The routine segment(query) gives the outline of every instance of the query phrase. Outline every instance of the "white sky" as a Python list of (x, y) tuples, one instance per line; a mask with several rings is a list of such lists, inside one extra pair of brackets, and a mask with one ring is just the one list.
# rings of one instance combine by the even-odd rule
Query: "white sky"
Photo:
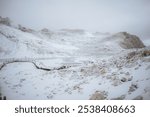
[(145, 38), (149, 38), (150, 40), (150, 0), (0, 0), (0, 16), (5, 17), (10, 17), (12, 21), (21, 25), (36, 29), (40, 29), (46, 27), (52, 30), (56, 29), (67, 28), (77, 28), (84, 29), (92, 31), (109, 32), (115, 32), (126, 31), (137, 35), (144, 39)]

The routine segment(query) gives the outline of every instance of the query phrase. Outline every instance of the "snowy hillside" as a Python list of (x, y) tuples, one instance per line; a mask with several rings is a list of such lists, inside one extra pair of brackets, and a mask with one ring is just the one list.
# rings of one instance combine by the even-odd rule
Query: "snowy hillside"
[(45, 29), (38, 31), (30, 30), (24, 27), (15, 27), (4, 23), (0, 23), (0, 87), (1, 93), (9, 99), (79, 99), (150, 99), (150, 40), (146, 40), (146, 42), (142, 42), (138, 37), (125, 32), (121, 32), (116, 34), (102, 33), (91, 33), (83, 30), (75, 29), (64, 29), (56, 31), (52, 31)]

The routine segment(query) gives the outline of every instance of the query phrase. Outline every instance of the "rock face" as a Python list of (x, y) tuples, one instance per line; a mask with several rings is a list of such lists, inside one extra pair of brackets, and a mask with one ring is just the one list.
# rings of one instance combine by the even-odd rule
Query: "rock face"
[(18, 29), (24, 32), (26, 32), (30, 33), (34, 32), (32, 29), (24, 27), (19, 24), (18, 27)]
[(141, 40), (140, 39), (140, 38), (135, 35), (132, 35), (126, 32), (120, 32), (114, 35), (114, 37), (121, 39), (119, 41), (121, 42), (119, 43), (122, 48), (126, 49), (137, 48), (141, 48), (145, 47), (145, 46)]

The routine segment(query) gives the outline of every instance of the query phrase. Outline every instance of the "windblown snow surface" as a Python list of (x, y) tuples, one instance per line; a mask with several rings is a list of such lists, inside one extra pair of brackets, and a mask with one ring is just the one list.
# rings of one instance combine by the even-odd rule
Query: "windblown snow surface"
[[(150, 99), (150, 49), (149, 47), (150, 41), (146, 39), (145, 46), (141, 41), (141, 46), (134, 48), (131, 43), (137, 43), (135, 42), (128, 42), (125, 38), (129, 39), (130, 37), (136, 38), (136, 36), (127, 37), (129, 34), (124, 32), (115, 34), (103, 33), (95, 32), (97, 33), (92, 33), (82, 30), (62, 29), (64, 30), (52, 31), (46, 29), (39, 31), (24, 31), (14, 27), (0, 24), (0, 86), (1, 94), (7, 97), (7, 99), (48, 99), (52, 100), (63, 99), (78, 99), (82, 100), (95, 99), (122, 99)], [(123, 46), (127, 43), (129, 43), (129, 46)]]

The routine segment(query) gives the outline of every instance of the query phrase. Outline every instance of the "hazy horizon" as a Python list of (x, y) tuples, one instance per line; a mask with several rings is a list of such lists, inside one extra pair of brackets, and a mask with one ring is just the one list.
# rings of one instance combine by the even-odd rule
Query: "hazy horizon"
[(150, 2), (149, 0), (111, 0), (113, 1), (107, 0), (0, 0), (0, 16), (4, 17), (8, 17), (14, 22), (21, 25), (35, 29), (37, 29), (48, 28), (53, 30), (67, 28), (76, 29), (83, 29), (91, 31), (108, 32), (115, 33), (113, 32), (127, 31), (127, 32), (135, 34), (139, 36), (143, 39), (147, 39), (150, 38)]

